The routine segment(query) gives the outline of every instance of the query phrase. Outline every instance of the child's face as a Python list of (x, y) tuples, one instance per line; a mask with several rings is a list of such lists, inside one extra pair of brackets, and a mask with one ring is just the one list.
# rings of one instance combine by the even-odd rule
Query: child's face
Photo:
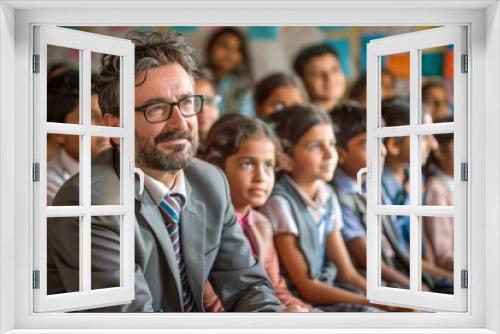
[(444, 87), (435, 86), (430, 88), (428, 93), (424, 102), (427, 106), (432, 116), (432, 118), (436, 119), (449, 116), (451, 113), (450, 108), (448, 102), (447, 93)]
[(274, 172), (275, 162), (275, 147), (273, 142), (267, 137), (261, 137), (257, 138), (251, 138), (244, 141), (237, 152), (226, 159), (224, 168), (230, 188), (232, 203), (238, 213), (250, 206), (255, 207), (261, 206), (265, 203), (271, 192), (274, 185), (275, 176)]
[(220, 36), (216, 40), (211, 49), (210, 56), (212, 64), (217, 68), (215, 69), (224, 73), (228, 73), (234, 71), (238, 65), (242, 63), (243, 59), (241, 40), (235, 35), (231, 33), (225, 33)]
[(205, 139), (210, 129), (214, 122), (218, 119), (219, 115), (219, 111), (215, 102), (216, 95), (215, 90), (213, 86), (209, 81), (205, 80), (197, 80), (195, 83), (195, 93), (204, 95), (206, 99), (203, 104), (202, 112), (197, 115), (198, 121), (198, 129), (201, 141)]
[(339, 157), (339, 165), (345, 173), (355, 179), (358, 170), (366, 166), (366, 133), (364, 132), (353, 137), (349, 140), (347, 144), (347, 149), (339, 145), (337, 146)]
[(346, 79), (340, 64), (337, 58), (330, 54), (326, 54), (311, 59), (304, 69), (304, 79), (309, 93), (313, 101), (323, 101), (338, 100), (343, 97), (346, 90)]
[(292, 86), (284, 86), (274, 90), (266, 100), (260, 106), (256, 106), (256, 111), (258, 116), (263, 119), (267, 118), (272, 114), (277, 111), (278, 106), (285, 107), (290, 106), (296, 104), (301, 104), (305, 102), (304, 97), (298, 87)]
[(312, 127), (304, 134), (293, 148), (292, 157), (293, 162), (291, 168), (292, 177), (295, 181), (302, 182), (313, 182), (319, 179), (326, 181), (331, 180), (338, 161), (338, 155), (335, 146), (336, 142), (331, 124), (319, 124)]
[(391, 137), (386, 139), (385, 145), (387, 152), (386, 160), (390, 163), (395, 162), (404, 163), (408, 163), (410, 160), (410, 139), (409, 135), (404, 137)]

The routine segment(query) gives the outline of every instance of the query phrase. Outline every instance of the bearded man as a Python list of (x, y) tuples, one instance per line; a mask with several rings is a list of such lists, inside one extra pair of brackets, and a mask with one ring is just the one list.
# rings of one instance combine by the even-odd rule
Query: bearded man
[[(285, 310), (276, 297), (261, 265), (252, 257), (250, 248), (236, 219), (230, 200), (227, 182), (222, 172), (213, 166), (194, 158), (198, 143), (197, 115), (203, 108), (203, 96), (194, 94), (194, 74), (197, 64), (196, 49), (180, 35), (165, 36), (158, 33), (136, 33), (128, 36), (135, 44), (135, 116), (136, 164), (145, 174), (145, 191), (141, 194), (122, 194), (135, 197), (135, 299), (129, 304), (111, 306), (92, 310), (106, 312), (203, 312), (202, 296), (204, 283), (209, 280), (227, 311), (241, 312)], [(48, 294), (78, 291), (79, 265), (79, 218), (55, 218), (48, 226)], [(92, 289), (120, 286), (120, 249), (119, 216), (92, 217), (91, 255)], [(120, 204), (119, 177), (120, 143), (117, 139), (112, 148), (102, 153), (93, 161), (91, 175), (92, 205)], [(119, 95), (120, 74), (119, 57), (107, 55), (102, 58), (102, 70), (96, 82), (101, 106), (107, 126), (120, 126)], [(65, 184), (55, 197), (54, 205), (72, 205), (79, 200), (79, 179), (77, 174)]]

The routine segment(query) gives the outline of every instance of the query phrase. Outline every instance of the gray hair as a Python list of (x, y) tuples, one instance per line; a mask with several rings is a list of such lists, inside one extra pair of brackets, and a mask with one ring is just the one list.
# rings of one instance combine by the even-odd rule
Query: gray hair
[[(199, 54), (196, 48), (179, 33), (173, 33), (166, 35), (156, 32), (144, 32), (132, 31), (125, 36), (135, 44), (135, 75), (145, 72), (144, 78), (141, 83), (136, 83), (136, 87), (142, 85), (146, 79), (148, 70), (159, 67), (164, 65), (176, 63), (182, 66), (187, 73), (194, 79), (199, 61)], [(112, 55), (103, 55), (101, 59), (101, 71), (97, 76), (95, 84), (99, 99), (99, 104), (104, 114), (109, 113), (119, 117), (119, 109), (120, 57)]]

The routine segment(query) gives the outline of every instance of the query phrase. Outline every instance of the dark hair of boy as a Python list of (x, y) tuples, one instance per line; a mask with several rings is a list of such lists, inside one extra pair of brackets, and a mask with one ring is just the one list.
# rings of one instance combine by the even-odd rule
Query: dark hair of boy
[(347, 101), (334, 107), (334, 108), (330, 114), (331, 120), (332, 118), (333, 127), (337, 141), (337, 145), (347, 149), (349, 140), (361, 133), (366, 133), (366, 109), (354, 101)]
[(303, 78), (304, 70), (306, 66), (312, 58), (319, 57), (328, 54), (330, 54), (336, 58), (339, 59), (337, 51), (329, 46), (325, 44), (315, 44), (317, 45), (312, 45), (305, 48), (300, 51), (295, 58), (293, 65), (294, 70), (296, 74)]
[(79, 72), (71, 69), (49, 79), (47, 83), (47, 122), (53, 122), (64, 123), (66, 115), (79, 105)]
[(291, 154), (293, 146), (297, 144), (301, 137), (312, 127), (319, 124), (331, 124), (331, 121), (328, 115), (320, 109), (311, 105), (294, 105), (292, 106), (286, 107), (276, 113), (272, 114), (270, 120), (275, 125), (274, 130), (278, 137), (280, 138), (284, 153)]
[(410, 107), (408, 98), (397, 97), (382, 100), (381, 110), (382, 108), (382, 116), (385, 122), (385, 126), (401, 126), (410, 124)]
[(276, 160), (280, 151), (279, 141), (271, 130), (267, 126), (264, 122), (258, 119), (250, 118), (237, 113), (231, 113), (223, 116), (214, 123), (209, 132), (206, 140), (206, 144), (200, 156), (202, 159), (217, 166), (224, 170), (224, 165), (227, 158), (238, 151), (245, 140), (265, 137), (271, 140), (275, 146)]

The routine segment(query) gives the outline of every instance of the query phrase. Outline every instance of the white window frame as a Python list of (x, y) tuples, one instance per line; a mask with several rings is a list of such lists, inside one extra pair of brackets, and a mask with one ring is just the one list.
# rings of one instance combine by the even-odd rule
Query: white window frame
[[(110, 333), (112, 329), (129, 329), (129, 333), (145, 333), (141, 328), (192, 328), (190, 332), (211, 333), (259, 332), (278, 333), (280, 328), (288, 328), (287, 333), (318, 333), (351, 331), (355, 328), (364, 333), (377, 333), (409, 331), (414, 333), (447, 332), (499, 333), (500, 329), (500, 287), (499, 283), (500, 261), (496, 259), (485, 265), (484, 252), (499, 254), (500, 186), (499, 176), (500, 118), (496, 111), (500, 109), (500, 41), (500, 9), (497, 1), (376, 1), (315, 1), (301, 2), (277, 1), (253, 2), (244, 0), (236, 2), (214, 1), (208, 2), (194, 1), (148, 2), (84, 1), (61, 2), (57, 1), (11, 1), (0, 2), (0, 241), (0, 333), (22, 333), (55, 332), (57, 328), (64, 332), (92, 333)], [(36, 24), (73, 25), (345, 25), (411, 25), (413, 26), (444, 24), (467, 24), (471, 29), (471, 84), (468, 121), (470, 177), (468, 220), (474, 228), (469, 227), (468, 256), (471, 260), (468, 305), (468, 313), (404, 314), (231, 314), (218, 315), (208, 314), (145, 314), (32, 314), (31, 269), (30, 257), (32, 210), (26, 210), (25, 200), (32, 190), (31, 173), (32, 140), (31, 97), (31, 27)]]
[[(33, 145), (34, 161), (39, 167), (39, 180), (33, 183), (34, 207), (33, 237), (34, 241), (33, 270), (38, 273), (38, 288), (34, 289), (34, 297), (33, 304), (35, 312), (62, 311), (71, 311), (129, 303), (135, 298), (135, 266), (134, 257), (135, 205), (134, 201), (135, 179), (135, 157), (134, 86), (134, 44), (129, 40), (94, 34), (52, 26), (35, 26), (33, 40), (34, 55), (39, 56), (38, 73), (33, 74), (34, 143), (39, 143)], [(79, 247), (79, 291), (51, 295), (47, 295), (47, 233), (48, 219), (55, 217), (75, 217), (80, 216)], [(47, 121), (47, 74), (48, 68), (47, 45), (70, 48), (79, 51), (79, 124), (66, 124)], [(78, 135), (80, 139), (79, 179), (80, 201), (79, 206), (47, 206), (47, 143), (46, 139), (48, 134)], [(91, 121), (91, 52), (114, 55), (120, 57), (120, 127), (92, 126)], [(120, 286), (94, 290), (91, 289), (91, 217), (108, 215), (120, 216)], [(115, 205), (91, 205), (91, 140), (92, 136), (120, 138), (120, 203)]]
[[(409, 260), (410, 286), (408, 290), (381, 286), (381, 257), (372, 255), (367, 265), (367, 297), (372, 301), (387, 304), (430, 310), (463, 312), (467, 310), (467, 289), (461, 286), (462, 271), (467, 271), (467, 180), (461, 180), (461, 163), (467, 163), (467, 129), (466, 125), (467, 107), (467, 81), (469, 73), (462, 73), (462, 55), (467, 55), (467, 26), (453, 26), (441, 27), (377, 39), (370, 42), (367, 47), (367, 154), (368, 168), (367, 189), (368, 206), (367, 215), (367, 254), (381, 254), (381, 216), (398, 214), (410, 216), (410, 245)], [(454, 237), (453, 257), (454, 261), (454, 291), (451, 295), (423, 291), (421, 286), (422, 268), (422, 216), (438, 216), (453, 217)], [(453, 70), (454, 122), (443, 123), (423, 124), (421, 87), (422, 83), (421, 67), (422, 50), (442, 46), (453, 45)], [(424, 134), (454, 133), (454, 206), (429, 206), (421, 203), (422, 176), (421, 172), (420, 141)], [(381, 83), (382, 57), (402, 53), (408, 53), (410, 58), (410, 105), (408, 125), (390, 127), (382, 125), (381, 96)], [(380, 146), (383, 138), (407, 136), (410, 140), (410, 205), (389, 205), (381, 202), (382, 171)]]

